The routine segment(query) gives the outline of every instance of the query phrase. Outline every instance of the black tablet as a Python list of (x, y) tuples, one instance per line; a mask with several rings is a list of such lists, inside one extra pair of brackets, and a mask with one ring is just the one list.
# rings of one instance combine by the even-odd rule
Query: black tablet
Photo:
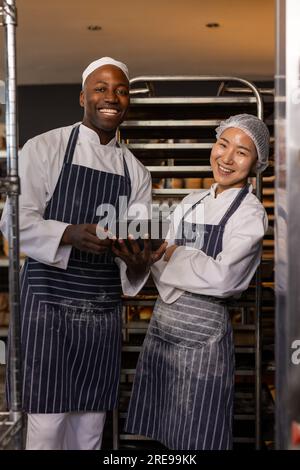
[[(118, 220), (109, 224), (105, 227), (108, 231), (110, 239), (115, 236), (124, 240), (127, 246), (130, 246), (130, 241), (127, 239), (130, 234), (138, 243), (142, 250), (144, 246), (144, 240), (147, 235), (151, 242), (152, 251), (156, 251), (164, 242), (169, 230), (170, 220), (159, 218), (155, 219), (128, 219)], [(97, 234), (99, 238), (106, 238), (105, 231), (102, 235), (97, 229)], [(101, 229), (101, 220), (98, 225), (100, 225), (100, 231)]]

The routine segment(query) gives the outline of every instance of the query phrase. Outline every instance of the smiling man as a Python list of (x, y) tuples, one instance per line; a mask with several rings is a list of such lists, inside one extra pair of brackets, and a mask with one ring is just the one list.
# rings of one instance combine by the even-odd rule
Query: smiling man
[[(97, 67), (101, 63), (101, 60), (92, 63), (83, 74), (83, 89), (80, 95), (80, 104), (84, 109), (84, 115), (83, 124), (96, 132), (99, 136), (101, 144), (107, 145), (115, 136), (116, 129), (124, 119), (129, 105), (129, 87), (128, 72), (124, 66), (108, 64)], [(96, 65), (97, 69), (93, 70)]]
[[(116, 208), (118, 215), (120, 198), (127, 198), (130, 208), (135, 202), (149, 207), (151, 199), (151, 180), (149, 172), (135, 158), (127, 148), (118, 146), (115, 132), (125, 117), (129, 104), (129, 79), (127, 66), (106, 56), (91, 63), (82, 74), (83, 89), (80, 94), (80, 103), (84, 110), (83, 122), (50, 131), (32, 139), (25, 144), (20, 155), (20, 172), (22, 191), (20, 199), (20, 234), (21, 248), (28, 256), (21, 273), (21, 302), (23, 381), (23, 408), (28, 414), (27, 449), (100, 449), (106, 410), (116, 408), (120, 367), (121, 335), (121, 291), (124, 284), (129, 294), (131, 284), (126, 275), (126, 264), (112, 255), (110, 240), (100, 240), (96, 235), (97, 209), (100, 205), (109, 204)], [(6, 236), (9, 230), (5, 208), (0, 228)], [(136, 286), (132, 285), (131, 295), (137, 292)]]

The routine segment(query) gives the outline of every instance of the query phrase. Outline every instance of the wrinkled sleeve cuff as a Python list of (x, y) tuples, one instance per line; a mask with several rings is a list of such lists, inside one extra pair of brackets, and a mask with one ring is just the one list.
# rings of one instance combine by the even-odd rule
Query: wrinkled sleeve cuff
[(118, 266), (120, 270), (121, 285), (122, 285), (123, 294), (129, 296), (136, 296), (145, 284), (150, 274), (150, 271), (147, 273), (142, 277), (134, 282), (130, 281), (126, 273), (127, 271), (127, 266), (125, 262), (119, 258), (115, 258), (115, 261)]

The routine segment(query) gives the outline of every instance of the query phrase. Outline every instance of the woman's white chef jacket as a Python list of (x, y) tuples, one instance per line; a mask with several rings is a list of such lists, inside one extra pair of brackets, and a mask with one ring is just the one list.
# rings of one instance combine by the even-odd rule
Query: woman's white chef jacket
[[(168, 263), (160, 259), (152, 268), (152, 275), (161, 297), (166, 303), (172, 303), (182, 295), (184, 291), (223, 298), (238, 295), (247, 288), (253, 276), (260, 261), (262, 245), (262, 239), (267, 230), (268, 224), (266, 211), (258, 199), (252, 193), (252, 188), (250, 184), (248, 193), (239, 207), (229, 219), (225, 227), (223, 237), (223, 249), (214, 260), (201, 251), (190, 247), (181, 246), (176, 249)], [(176, 211), (187, 212), (180, 205), (192, 205), (199, 200), (205, 194), (210, 193), (197, 208), (204, 215), (204, 224), (218, 224), (240, 189), (227, 189), (215, 197), (216, 183), (206, 192), (198, 192), (189, 194), (175, 210), (172, 219), (173, 223), (177, 222)], [(169, 246), (173, 245), (173, 241), (169, 240)], [(173, 229), (175, 234), (177, 229), (175, 225)], [(192, 214), (187, 219), (191, 218)]]

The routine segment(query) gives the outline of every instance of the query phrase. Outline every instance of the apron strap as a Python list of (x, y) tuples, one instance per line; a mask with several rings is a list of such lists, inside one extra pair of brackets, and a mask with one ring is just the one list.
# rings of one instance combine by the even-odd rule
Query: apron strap
[(130, 181), (130, 176), (128, 168), (124, 154), (124, 150), (123, 146), (121, 146), (119, 142), (116, 142), (116, 147), (121, 149), (122, 151), (123, 162), (124, 172), (124, 176), (128, 178)]
[(185, 221), (186, 220), (184, 220), (188, 214), (190, 214), (195, 208), (198, 205), (210, 194), (210, 191), (199, 199), (197, 202), (193, 204), (193, 206), (188, 209), (188, 210), (183, 216), (180, 222), (179, 227), (179, 229), (181, 224), (181, 239), (176, 239), (176, 244), (181, 245), (179, 244), (184, 244), (183, 240), (185, 239), (184, 233), (185, 225), (184, 227)]
[[(222, 218), (218, 225), (224, 227), (229, 219), (238, 208), (248, 193), (249, 191), (249, 186), (248, 184), (240, 190), (235, 198)], [(181, 226), (182, 238), (184, 238), (184, 218), (195, 209), (196, 206), (202, 202), (204, 198), (208, 196), (211, 193), (209, 192), (206, 194), (198, 201), (186, 212), (181, 220)]]
[[(125, 180), (127, 180), (128, 186), (128, 202), (129, 202), (131, 195), (131, 180), (130, 175), (126, 161), (124, 154), (124, 148), (122, 144), (121, 146), (119, 142), (116, 142), (116, 147), (121, 149), (122, 153), (123, 162), (124, 174)], [(124, 210), (124, 209), (125, 208), (121, 209)], [(122, 211), (121, 212), (122, 214)]]
[[(72, 129), (68, 142), (65, 153), (64, 158), (64, 164), (71, 164), (72, 162), (75, 149), (77, 140), (78, 139), (79, 131), (80, 124), (79, 124)], [(128, 200), (130, 199), (131, 191), (131, 181), (129, 172), (127, 164), (124, 155), (124, 150), (121, 145), (117, 142), (116, 147), (121, 149), (122, 151), (123, 164), (124, 168), (124, 175), (126, 180), (127, 178), (128, 186)]]
[(128, 168), (125, 157), (124, 156), (124, 150), (123, 152), (123, 156), (124, 172), (124, 176), (128, 178), (130, 181), (130, 176)]
[(68, 142), (66, 150), (64, 157), (64, 164), (71, 164), (72, 162), (74, 152), (78, 136), (79, 132), (79, 124), (72, 129)]
[(246, 186), (241, 189), (238, 193), (236, 197), (231, 204), (219, 223), (219, 225), (225, 226), (225, 225), (229, 219), (238, 208), (248, 193), (249, 191), (249, 185), (247, 184)]
[(197, 202), (193, 204), (193, 206), (188, 209), (188, 210), (183, 216), (182, 220), (195, 209), (195, 207), (201, 203), (208, 195), (209, 197), (210, 191), (202, 197), (201, 198), (201, 199), (197, 201)]

